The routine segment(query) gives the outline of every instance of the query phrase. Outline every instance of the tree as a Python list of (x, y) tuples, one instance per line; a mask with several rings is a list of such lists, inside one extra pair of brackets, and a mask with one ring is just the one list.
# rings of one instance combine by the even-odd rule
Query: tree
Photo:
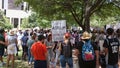
[(32, 15), (27, 18), (25, 18), (21, 21), (23, 22), (21, 25), (22, 28), (30, 28), (39, 27), (44, 28), (51, 27), (47, 24), (50, 24), (49, 21), (45, 20), (46, 19), (42, 19), (34, 12), (31, 14)]
[[(117, 10), (120, 10), (119, 8), (120, 6), (119, 7), (120, 1), (118, 0), (23, 0), (21, 1), (25, 1), (29, 3), (29, 4), (32, 8), (33, 9), (39, 14), (39, 16), (48, 17), (50, 19), (65, 19), (66, 16), (73, 17), (73, 20), (77, 22), (77, 24), (83, 28), (83, 30), (88, 30), (89, 32), (90, 28), (90, 22), (91, 16), (95, 14), (95, 15), (99, 15), (100, 16), (99, 14), (100, 12), (97, 14), (97, 10), (98, 11), (103, 11), (102, 14), (103, 18), (104, 16), (104, 15), (108, 16), (106, 15), (108, 14), (104, 14), (104, 10), (107, 8), (107, 10), (110, 10), (116, 7), (117, 7)], [(19, 2), (22, 0), (18, 1)], [(111, 6), (113, 7), (108, 7)], [(116, 13), (115, 11), (114, 13)]]
[(0, 27), (7, 29), (9, 29), (13, 28), (13, 25), (11, 24), (10, 23), (6, 17), (5, 16), (3, 12), (1, 10), (0, 12)]

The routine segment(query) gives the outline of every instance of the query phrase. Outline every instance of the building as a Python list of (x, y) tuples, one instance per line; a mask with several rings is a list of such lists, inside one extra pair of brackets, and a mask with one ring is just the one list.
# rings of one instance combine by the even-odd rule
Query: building
[(22, 19), (27, 17), (31, 14), (30, 13), (26, 8), (28, 8), (28, 4), (25, 2), (24, 2), (17, 6), (16, 4), (15, 6), (15, 1), (17, 0), (0, 0), (0, 10), (3, 10), (5, 15), (6, 15), (6, 16), (10, 21), (11, 25), (12, 23), (15, 29), (16, 28), (20, 29), (20, 24), (22, 23)]

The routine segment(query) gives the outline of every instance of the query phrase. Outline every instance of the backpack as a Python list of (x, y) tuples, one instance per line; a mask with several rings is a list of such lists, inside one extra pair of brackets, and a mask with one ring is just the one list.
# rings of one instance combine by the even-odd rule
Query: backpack
[(89, 42), (85, 42), (82, 47), (82, 57), (83, 61), (93, 61), (95, 58), (95, 54), (94, 49), (91, 43), (91, 41), (87, 41)]
[(28, 37), (27, 36), (23, 36), (21, 40), (22, 40), (22, 45), (25, 46), (27, 45)]

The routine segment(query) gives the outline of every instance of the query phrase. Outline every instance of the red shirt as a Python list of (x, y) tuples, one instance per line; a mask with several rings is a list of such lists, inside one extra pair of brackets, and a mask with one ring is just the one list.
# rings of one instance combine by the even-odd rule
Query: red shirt
[(37, 42), (36, 42), (32, 45), (31, 50), (33, 56), (35, 60), (46, 60), (46, 55), (45, 54), (47, 53), (47, 49), (45, 44), (43, 44), (39, 41)]

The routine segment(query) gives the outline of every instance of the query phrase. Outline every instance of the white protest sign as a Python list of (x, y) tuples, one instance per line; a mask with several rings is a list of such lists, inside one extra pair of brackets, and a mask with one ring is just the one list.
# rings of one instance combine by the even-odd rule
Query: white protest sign
[(52, 41), (63, 41), (63, 37), (66, 32), (66, 20), (59, 20), (55, 21), (52, 21), (52, 29), (51, 27), (52, 33)]

